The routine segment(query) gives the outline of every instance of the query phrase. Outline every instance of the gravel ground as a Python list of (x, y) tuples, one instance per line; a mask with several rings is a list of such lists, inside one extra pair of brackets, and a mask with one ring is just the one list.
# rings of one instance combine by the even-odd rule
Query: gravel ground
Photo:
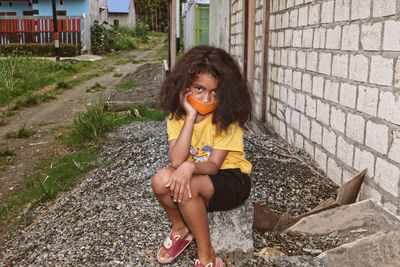
[[(9, 240), (0, 241), (0, 266), (28, 265), (39, 266), (159, 266), (155, 258), (158, 249), (170, 228), (166, 215), (156, 201), (151, 188), (151, 178), (157, 170), (168, 165), (167, 153), (168, 147), (165, 122), (146, 122), (128, 125), (120, 128), (118, 132), (112, 134), (99, 161), (111, 161), (112, 163), (103, 168), (97, 169), (71, 191), (63, 193), (53, 204), (37, 209), (36, 214), (43, 216), (27, 230), (18, 232)], [(309, 210), (330, 197), (336, 197), (337, 187), (316, 175), (296, 160), (282, 156), (276, 153), (285, 153), (276, 144), (282, 141), (271, 136), (256, 136), (250, 132), (246, 132), (245, 143), (247, 158), (253, 163), (251, 200), (266, 203), (273, 209), (280, 213), (290, 210), (297, 215)], [(340, 245), (343, 241), (336, 237), (322, 236), (310, 236), (299, 234), (280, 232), (261, 233), (253, 231), (255, 253), (267, 246), (280, 250), (289, 256), (280, 261), (266, 260), (257, 256), (245, 262), (231, 261), (232, 266), (325, 266), (322, 262), (314, 256), (327, 249)], [(193, 241), (172, 266), (192, 266), (196, 257), (196, 249)], [(310, 164), (314, 164), (306, 155), (300, 154)]]

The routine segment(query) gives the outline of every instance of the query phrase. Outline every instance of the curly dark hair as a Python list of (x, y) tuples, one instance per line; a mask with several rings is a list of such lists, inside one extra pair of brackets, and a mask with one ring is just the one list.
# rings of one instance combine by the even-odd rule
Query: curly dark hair
[(236, 122), (243, 128), (245, 124), (251, 117), (252, 107), (251, 98), (251, 94), (246, 81), (243, 76), (239, 66), (235, 59), (229, 54), (225, 50), (211, 46), (200, 45), (193, 48), (183, 55), (163, 84), (158, 96), (162, 108), (172, 118), (179, 120), (186, 114), (180, 104), (179, 97), (180, 92), (190, 87), (198, 74), (205, 73), (209, 73), (219, 81), (218, 86), (219, 104), (214, 112), (213, 123), (217, 125), (219, 129), (223, 131), (227, 129), (231, 123)]

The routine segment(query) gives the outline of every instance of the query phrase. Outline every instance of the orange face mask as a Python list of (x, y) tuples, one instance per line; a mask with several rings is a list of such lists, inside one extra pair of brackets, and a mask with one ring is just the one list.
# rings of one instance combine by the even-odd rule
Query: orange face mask
[(218, 105), (218, 102), (209, 104), (206, 104), (199, 101), (192, 97), (192, 95), (190, 95), (187, 97), (187, 101), (197, 110), (199, 114), (204, 115), (209, 113), (215, 110)]

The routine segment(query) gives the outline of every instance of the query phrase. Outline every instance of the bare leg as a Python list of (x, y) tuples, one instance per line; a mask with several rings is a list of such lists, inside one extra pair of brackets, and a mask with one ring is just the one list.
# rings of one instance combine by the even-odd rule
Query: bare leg
[(215, 252), (211, 245), (208, 221), (206, 206), (214, 191), (210, 178), (202, 175), (192, 176), (191, 185), (192, 193), (192, 197), (190, 200), (186, 195), (182, 202), (178, 205), (186, 224), (195, 238), (198, 250), (198, 257), (201, 263), (206, 264), (215, 261)]
[[(163, 207), (167, 214), (171, 222), (172, 226), (172, 236), (179, 235), (182, 237), (189, 231), (187, 227), (179, 210), (179, 207), (174, 202), (170, 195), (170, 190), (167, 188), (165, 188), (165, 184), (167, 184), (169, 178), (172, 173), (175, 169), (170, 167), (161, 170), (153, 177), (152, 184), (153, 190), (159, 203)], [(165, 251), (161, 251), (161, 256), (167, 258), (169, 257)]]

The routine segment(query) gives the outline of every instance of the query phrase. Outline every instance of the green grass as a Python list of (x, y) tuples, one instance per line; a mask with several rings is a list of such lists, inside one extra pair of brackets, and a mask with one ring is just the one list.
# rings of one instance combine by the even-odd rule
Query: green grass
[(44, 94), (36, 94), (34, 95), (30, 93), (27, 94), (22, 96), (18, 98), (14, 105), (11, 109), (15, 111), (16, 110), (18, 110), (23, 107), (28, 107), (33, 106), (41, 104), (39, 103), (48, 102), (56, 98), (54, 95), (46, 93)]
[(49, 159), (45, 167), (29, 176), (26, 180), (23, 188), (16, 190), (13, 197), (8, 200), (0, 209), (0, 219), (3, 220), (15, 213), (19, 213), (24, 205), (29, 202), (42, 202), (53, 199), (57, 196), (59, 192), (68, 189), (82, 178), (86, 174), (90, 171), (100, 166), (93, 163), (99, 153), (100, 149), (98, 147), (90, 146), (84, 149), (65, 156), (53, 161)]
[(137, 86), (134, 82), (128, 82), (126, 83), (117, 85), (116, 88), (121, 89), (128, 89), (133, 88)]
[(7, 165), (9, 165), (13, 163), (15, 159), (15, 151), (7, 148), (0, 148), (0, 169), (4, 169)]
[(100, 91), (106, 88), (107, 87), (103, 86), (97, 82), (94, 85), (87, 89), (86, 88), (86, 92), (95, 92)]
[(0, 126), (3, 126), (8, 124), (8, 120), (7, 120), (4, 118), (0, 118)]
[(20, 127), (17, 131), (13, 131), (5, 134), (4, 136), (6, 139), (15, 138), (28, 138), (31, 136), (35, 135), (38, 132), (35, 130), (31, 129), (27, 129), (25, 124), (21, 126)]

